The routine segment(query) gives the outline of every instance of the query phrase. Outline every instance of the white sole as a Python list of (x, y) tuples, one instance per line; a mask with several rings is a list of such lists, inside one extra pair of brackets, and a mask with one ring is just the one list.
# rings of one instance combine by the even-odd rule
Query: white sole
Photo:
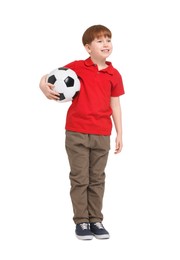
[(107, 234), (101, 235), (95, 235), (94, 233), (95, 238), (100, 239), (109, 239), (110, 237), (111, 236)]
[(80, 236), (76, 235), (77, 238), (81, 240), (92, 240), (93, 238), (94, 237), (90, 235), (88, 236)]

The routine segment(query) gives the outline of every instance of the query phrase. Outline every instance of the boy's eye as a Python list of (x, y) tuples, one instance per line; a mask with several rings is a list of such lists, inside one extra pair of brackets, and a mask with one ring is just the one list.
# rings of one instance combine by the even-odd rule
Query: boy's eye
[[(97, 40), (98, 43), (100, 43), (104, 40), (98, 39), (100, 40)], [(111, 42), (111, 39), (106, 39), (107, 42)]]

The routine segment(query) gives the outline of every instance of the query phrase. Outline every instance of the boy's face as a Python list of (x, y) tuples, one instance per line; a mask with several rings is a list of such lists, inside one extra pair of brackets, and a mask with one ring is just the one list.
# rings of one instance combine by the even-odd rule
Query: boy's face
[(86, 44), (85, 48), (92, 58), (99, 59), (103, 59), (105, 60), (112, 52), (113, 47), (112, 46), (111, 38), (102, 36), (101, 37), (95, 38), (90, 44)]

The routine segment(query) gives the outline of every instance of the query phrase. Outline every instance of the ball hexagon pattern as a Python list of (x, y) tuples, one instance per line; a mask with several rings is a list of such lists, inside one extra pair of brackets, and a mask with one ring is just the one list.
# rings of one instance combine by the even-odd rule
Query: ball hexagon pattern
[(60, 102), (60, 103), (72, 101), (79, 92), (80, 90), (80, 82), (76, 73), (71, 69), (65, 67), (61, 67), (59, 68), (58, 68), (49, 73), (47, 78), (47, 82), (53, 84), (54, 86), (54, 90), (58, 92), (59, 94), (59, 98), (58, 102)]

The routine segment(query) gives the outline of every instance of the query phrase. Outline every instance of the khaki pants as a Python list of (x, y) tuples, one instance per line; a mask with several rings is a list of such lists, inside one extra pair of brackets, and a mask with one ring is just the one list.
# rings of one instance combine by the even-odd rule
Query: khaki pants
[(84, 134), (76, 132), (66, 131), (66, 149), (68, 156), (70, 167), (70, 175), (69, 175), (71, 186), (70, 194), (73, 207), (74, 216), (73, 219), (75, 223), (88, 222), (97, 222), (103, 220), (103, 215), (101, 211), (105, 185), (105, 169), (108, 157), (110, 146), (110, 136)]

